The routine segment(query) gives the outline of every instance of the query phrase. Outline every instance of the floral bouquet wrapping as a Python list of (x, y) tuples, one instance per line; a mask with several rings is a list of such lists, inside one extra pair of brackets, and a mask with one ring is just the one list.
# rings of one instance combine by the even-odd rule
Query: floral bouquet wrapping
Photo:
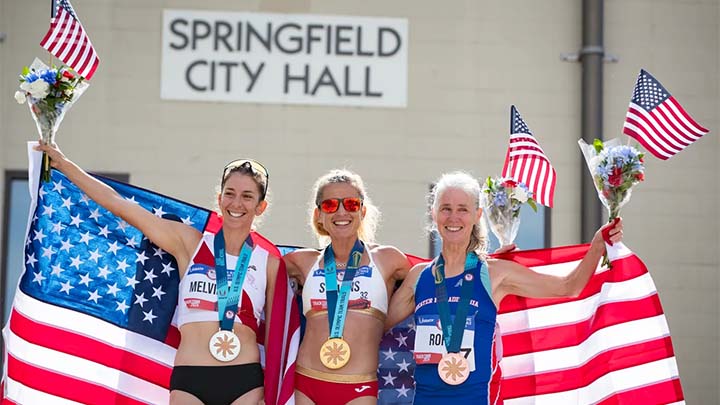
[[(15, 99), (20, 105), (27, 102), (41, 138), (43, 142), (48, 143), (54, 142), (55, 135), (64, 117), (65, 113), (87, 88), (88, 84), (78, 75), (68, 67), (49, 67), (36, 58), (31, 66), (23, 68), (20, 78), (20, 90), (15, 92)], [(49, 181), (50, 169), (48, 156), (43, 155), (42, 181)]]
[(515, 181), (511, 179), (496, 177), (497, 178), (488, 177), (481, 190), (482, 202), (485, 212), (485, 217), (488, 222), (490, 229), (497, 238), (502, 246), (508, 245), (512, 244), (516, 237), (519, 229), (520, 221), (519, 215), (522, 204), (527, 203), (535, 211), (537, 211), (537, 206), (533, 198), (532, 193), (524, 183)]
[[(609, 220), (612, 221), (619, 216), (619, 211), (630, 199), (633, 186), (644, 180), (644, 154), (632, 146), (622, 145), (619, 139), (613, 139), (604, 143), (597, 138), (590, 146), (581, 139), (578, 143), (583, 153), (588, 168), (601, 201), (608, 211)], [(609, 264), (605, 255), (603, 265)]]

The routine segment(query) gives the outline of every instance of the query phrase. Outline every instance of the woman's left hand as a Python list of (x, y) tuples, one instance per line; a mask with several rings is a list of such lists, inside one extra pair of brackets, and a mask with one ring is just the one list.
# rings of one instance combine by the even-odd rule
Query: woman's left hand
[(616, 243), (621, 241), (623, 237), (623, 225), (622, 218), (618, 217), (611, 222), (605, 225), (598, 230), (595, 235), (591, 244), (607, 243), (612, 246)]

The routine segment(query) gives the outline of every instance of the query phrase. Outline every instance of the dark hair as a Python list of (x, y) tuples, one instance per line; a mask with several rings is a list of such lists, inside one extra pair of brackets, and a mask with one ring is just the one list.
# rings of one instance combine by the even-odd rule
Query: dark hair
[(255, 182), (260, 193), (259, 201), (265, 200), (267, 194), (269, 178), (267, 170), (263, 165), (256, 161), (249, 159), (239, 159), (231, 162), (224, 167), (220, 187), (221, 192), (227, 180), (233, 173), (238, 173), (250, 176)]

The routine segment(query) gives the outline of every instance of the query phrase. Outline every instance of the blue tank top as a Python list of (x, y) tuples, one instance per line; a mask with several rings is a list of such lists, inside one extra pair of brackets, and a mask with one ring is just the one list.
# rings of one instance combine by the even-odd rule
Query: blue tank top
[[(443, 400), (451, 399), (456, 403), (491, 404), (495, 403), (495, 398), (490, 398), (490, 383), (499, 361), (500, 355), (496, 355), (495, 344), (497, 310), (489, 294), (490, 284), (486, 264), (472, 272), (475, 278), (466, 327), (475, 331), (470, 356), (474, 356), (474, 369), (464, 383), (454, 386), (443, 382), (438, 375), (437, 364), (419, 364), (423, 362), (419, 360), (415, 370), (416, 391), (414, 405), (439, 404)], [(435, 299), (435, 284), (431, 267), (427, 267), (419, 277), (415, 290), (415, 318), (416, 328), (431, 324), (440, 317)], [(445, 279), (451, 315), (455, 313), (458, 305), (463, 279), (463, 274)], [(418, 358), (418, 346), (423, 347), (422, 342), (418, 342), (419, 337), (427, 338), (428, 333), (421, 333), (418, 328), (416, 336), (416, 362)], [(461, 351), (469, 346), (464, 338)], [(434, 343), (442, 343), (442, 338), (435, 338)], [(437, 336), (442, 336), (438, 327)]]

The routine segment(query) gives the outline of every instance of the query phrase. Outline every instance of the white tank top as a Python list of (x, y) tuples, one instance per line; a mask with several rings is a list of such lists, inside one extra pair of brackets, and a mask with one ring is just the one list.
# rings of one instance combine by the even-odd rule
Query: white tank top
[[(362, 266), (357, 270), (351, 289), (348, 306), (349, 311), (366, 312), (379, 318), (383, 319), (387, 313), (388, 303), (387, 290), (383, 275), (373, 260), (370, 254), (370, 261), (368, 265)], [(319, 256), (305, 280), (302, 291), (303, 305), (303, 312), (306, 317), (314, 313), (325, 313), (327, 309), (325, 282), (325, 271), (318, 266), (323, 255)], [(344, 275), (344, 270), (337, 270), (338, 289)]]
[[(214, 240), (215, 234), (204, 232), (203, 237), (196, 250), (186, 272), (179, 285), (178, 308), (177, 322), (179, 327), (187, 323), (207, 321), (219, 321), (217, 310), (217, 297), (214, 252)], [(234, 322), (244, 324), (257, 332), (264, 309), (266, 292), (268, 251), (255, 242), (242, 290), (242, 296), (240, 302), (239, 309)], [(226, 266), (230, 277), (232, 277), (238, 257), (226, 254)]]

